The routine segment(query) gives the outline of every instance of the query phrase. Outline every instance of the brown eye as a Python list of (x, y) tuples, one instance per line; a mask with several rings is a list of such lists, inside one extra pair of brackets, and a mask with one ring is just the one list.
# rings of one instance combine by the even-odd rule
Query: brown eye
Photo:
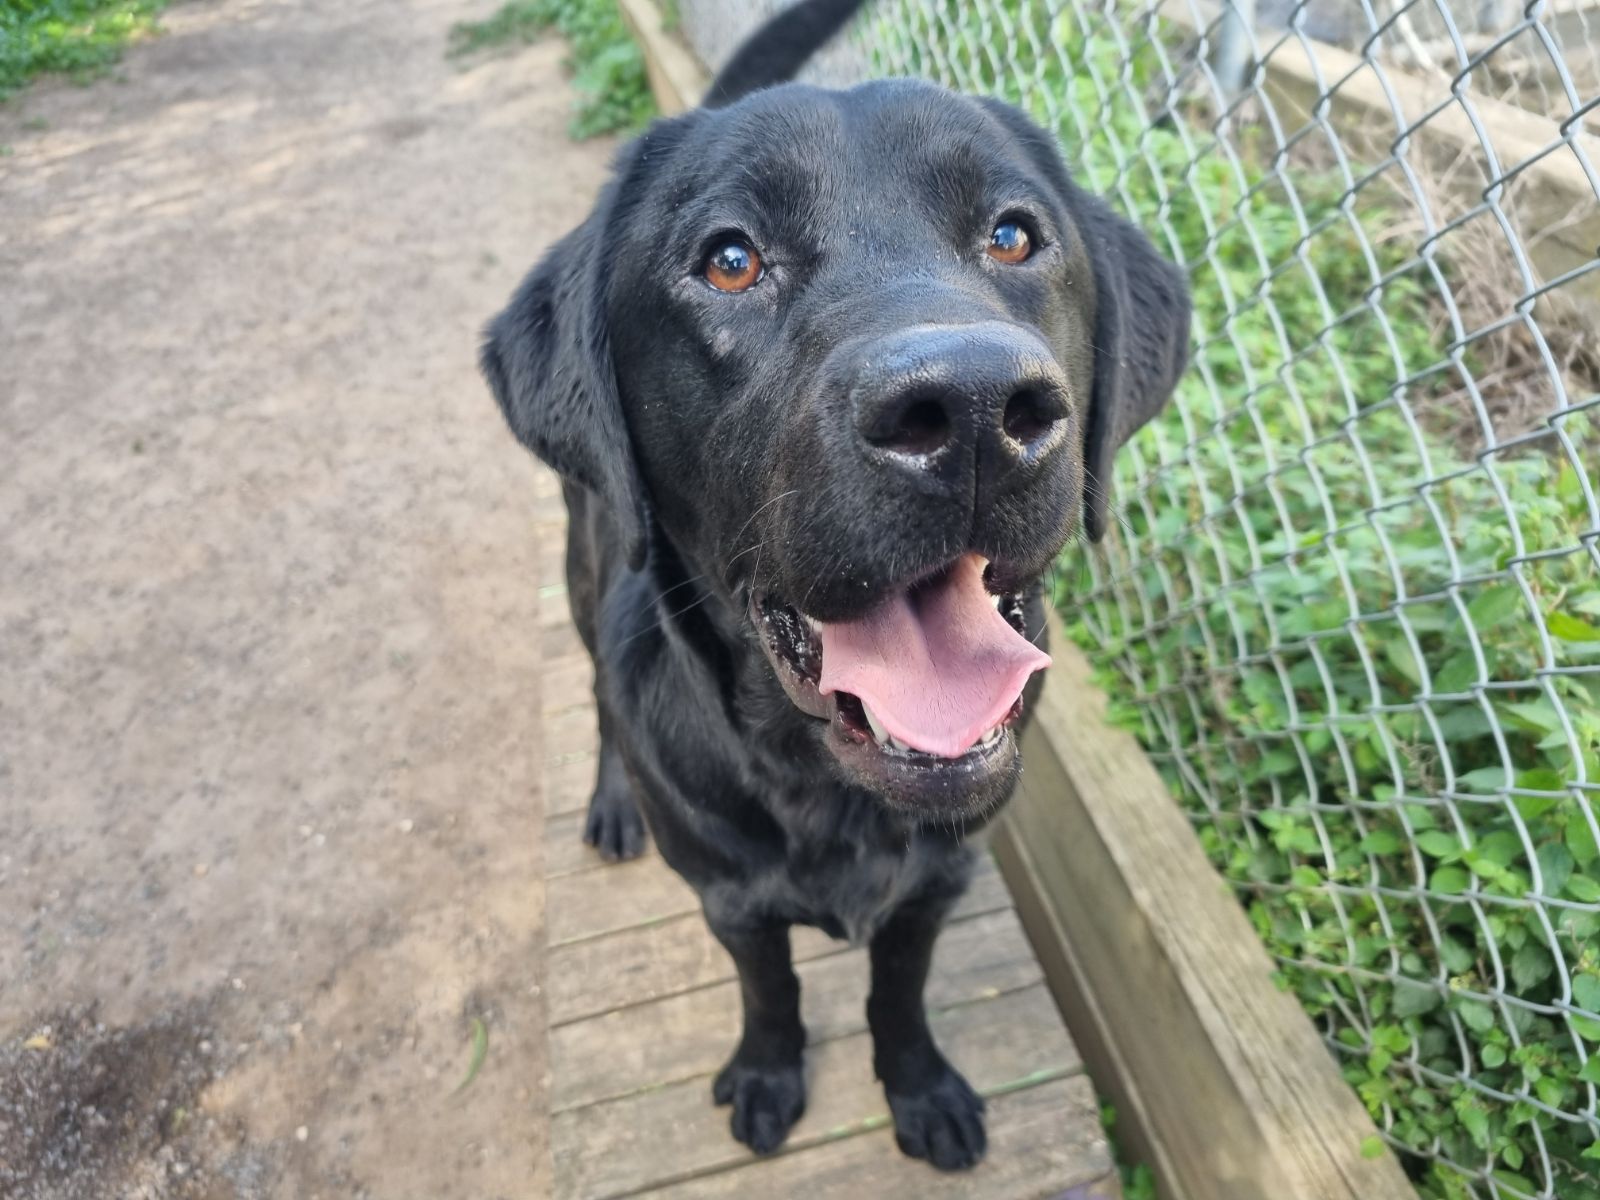
[(1005, 221), (997, 225), (992, 232), (987, 250), (988, 255), (1001, 263), (1012, 264), (1021, 263), (1029, 258), (1033, 251), (1032, 241), (1026, 229), (1019, 222)]
[(748, 290), (762, 278), (764, 272), (761, 259), (755, 250), (743, 242), (730, 241), (715, 248), (706, 261), (703, 271), (704, 278), (713, 286), (722, 291), (736, 293)]

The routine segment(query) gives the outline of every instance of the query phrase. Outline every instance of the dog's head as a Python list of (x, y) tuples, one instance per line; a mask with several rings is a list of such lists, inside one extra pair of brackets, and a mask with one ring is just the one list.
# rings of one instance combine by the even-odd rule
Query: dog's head
[(1017, 750), (1011, 732), (1026, 679), (1048, 661), (1027, 638), (1021, 600), (1078, 530), (1098, 539), (1104, 527), (1113, 452), (1164, 404), (1185, 361), (1189, 310), (1183, 278), (1136, 229), (1073, 184), (1051, 139), (1013, 108), (904, 80), (836, 92), (791, 85), (764, 90), (732, 106), (660, 122), (626, 150), (595, 213), (546, 257), (491, 328), (483, 363), (516, 435), (556, 469), (601, 495), (639, 566), (655, 530), (744, 617), (795, 707), (815, 719), (816, 739), (856, 780), (901, 806), (943, 817), (992, 805), (1014, 779)]

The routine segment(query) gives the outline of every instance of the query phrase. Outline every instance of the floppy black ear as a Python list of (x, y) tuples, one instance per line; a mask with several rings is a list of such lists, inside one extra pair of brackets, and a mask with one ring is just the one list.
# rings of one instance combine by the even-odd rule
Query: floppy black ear
[(1074, 188), (1078, 202), (1075, 214), (1091, 260), (1096, 288), (1094, 389), (1085, 431), (1085, 530), (1092, 541), (1099, 541), (1105, 532), (1114, 453), (1165, 405), (1187, 364), (1191, 309), (1185, 278), (1180, 269), (1160, 256), (1144, 234), (1097, 199)]
[(555, 246), (522, 283), (505, 310), (490, 322), (479, 363), (516, 438), (560, 474), (596, 492), (611, 511), (635, 570), (644, 563), (646, 519), (644, 493), (621, 407), (606, 320), (606, 254), (601, 246), (609, 205), (604, 202), (590, 219)]

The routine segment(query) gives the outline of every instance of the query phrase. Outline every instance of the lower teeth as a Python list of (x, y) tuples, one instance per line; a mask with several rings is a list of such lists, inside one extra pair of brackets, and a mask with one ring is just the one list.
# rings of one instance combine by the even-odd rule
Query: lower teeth
[(902, 751), (909, 751), (910, 747), (893, 736), (889, 734), (883, 724), (863, 701), (861, 707), (866, 720), (874, 739), (879, 745)]
[[(889, 734), (881, 721), (863, 701), (861, 708), (873, 738), (878, 745), (903, 752), (910, 752), (911, 747), (894, 736)], [(977, 741), (976, 745), (986, 747), (997, 744), (1004, 733), (1004, 726), (1000, 725), (991, 730)]]
[(868, 725), (875, 740), (881, 744), (885, 742), (888, 736), (885, 728), (869, 707), (863, 701), (861, 706)]

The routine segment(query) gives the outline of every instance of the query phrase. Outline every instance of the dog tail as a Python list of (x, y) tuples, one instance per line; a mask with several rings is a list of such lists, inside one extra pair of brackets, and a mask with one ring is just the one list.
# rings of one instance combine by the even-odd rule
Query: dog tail
[(867, 0), (802, 0), (771, 18), (742, 44), (714, 80), (702, 104), (710, 109), (728, 105), (759, 89), (788, 81), (863, 7)]

